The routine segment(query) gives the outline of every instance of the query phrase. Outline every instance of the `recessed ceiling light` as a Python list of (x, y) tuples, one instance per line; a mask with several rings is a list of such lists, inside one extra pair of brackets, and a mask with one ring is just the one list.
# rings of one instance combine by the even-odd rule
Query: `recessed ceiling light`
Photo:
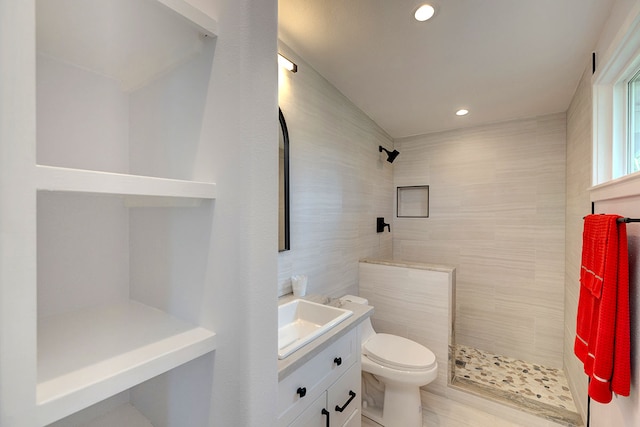
[(414, 15), (415, 19), (421, 22), (426, 21), (431, 18), (435, 14), (435, 10), (434, 7), (428, 4), (423, 4), (415, 11)]
[(459, 116), (464, 116), (468, 114), (470, 112), (466, 109), (461, 109), (457, 111), (456, 110), (456, 115)]

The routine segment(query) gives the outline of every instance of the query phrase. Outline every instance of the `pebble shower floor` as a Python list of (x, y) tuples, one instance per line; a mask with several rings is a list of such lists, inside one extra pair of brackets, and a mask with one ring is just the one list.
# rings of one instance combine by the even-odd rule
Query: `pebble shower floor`
[(455, 358), (455, 372), (453, 385), (466, 390), (510, 405), (526, 411), (568, 426), (582, 426), (583, 424), (575, 405), (565, 377), (562, 370), (546, 367), (536, 364), (502, 356), (460, 345), (456, 345)]

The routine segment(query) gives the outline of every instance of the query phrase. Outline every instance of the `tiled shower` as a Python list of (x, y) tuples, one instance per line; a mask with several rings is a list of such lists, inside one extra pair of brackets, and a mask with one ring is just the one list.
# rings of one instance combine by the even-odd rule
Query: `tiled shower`
[(548, 425), (581, 426), (582, 421), (578, 413), (564, 373), (561, 369), (493, 353), (461, 344), (456, 339), (457, 271), (453, 266), (405, 262), (401, 261), (368, 259), (359, 262), (360, 295), (368, 299), (375, 308), (372, 322), (377, 332), (399, 335), (413, 340), (429, 348), (436, 356), (438, 363), (438, 378), (423, 389), (430, 395), (423, 395), (423, 405), (426, 409), (433, 408), (433, 395), (445, 396), (454, 400), (459, 398), (461, 392), (476, 396), (476, 400), (493, 402), (531, 415), (537, 421), (529, 421), (531, 426)]
[(457, 342), (488, 351), (557, 368), (562, 368), (564, 295), (565, 182), (566, 116), (563, 113), (397, 140), (394, 146), (402, 153), (394, 163), (394, 186), (429, 184), (430, 188), (429, 218), (395, 218), (393, 226), (393, 259), (456, 266), (457, 286), (456, 331)]

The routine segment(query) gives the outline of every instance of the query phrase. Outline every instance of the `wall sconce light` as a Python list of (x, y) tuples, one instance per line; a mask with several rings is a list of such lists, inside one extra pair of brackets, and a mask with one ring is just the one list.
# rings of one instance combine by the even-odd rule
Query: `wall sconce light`
[(294, 73), (298, 72), (297, 71), (297, 65), (285, 57), (280, 54), (278, 54), (278, 64), (282, 67)]

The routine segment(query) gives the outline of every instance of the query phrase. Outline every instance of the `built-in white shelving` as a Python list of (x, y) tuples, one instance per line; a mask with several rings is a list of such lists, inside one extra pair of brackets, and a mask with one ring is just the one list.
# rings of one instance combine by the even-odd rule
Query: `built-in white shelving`
[[(130, 1), (126, 0), (37, 0), (38, 52), (42, 54), (83, 68), (119, 81), (123, 90), (128, 91), (137, 89), (186, 61), (201, 51), (204, 38), (215, 38), (217, 34), (217, 24), (215, 20), (183, 0)], [(176, 23), (177, 18), (184, 22)]]
[(68, 168), (37, 165), (37, 190), (52, 191), (90, 193), (137, 196), (173, 197), (177, 198), (216, 199), (216, 183), (211, 183), (153, 177)]
[(103, 415), (96, 418), (84, 424), (83, 427), (111, 427), (115, 426), (138, 427), (154, 427), (151, 423), (143, 414), (130, 404), (124, 404)]
[[(116, 395), (139, 397), (138, 402), (152, 400), (147, 383), (169, 375), (172, 381), (153, 383), (154, 393), (159, 389), (168, 412), (207, 412), (200, 405), (210, 404), (210, 396), (188, 387), (175, 392), (176, 377), (213, 377), (213, 364), (201, 357), (216, 349), (216, 334), (200, 323), (207, 264), (213, 204), (200, 202), (216, 199), (216, 184), (208, 181), (213, 174), (201, 153), (214, 153), (212, 142), (201, 136), (218, 28), (215, 19), (183, 0), (36, 0), (37, 82), (35, 189), (37, 193), (37, 291), (38, 297), (36, 415), (38, 426), (60, 421)], [(168, 415), (137, 403), (132, 399), (92, 425), (151, 425), (147, 418), (161, 420)], [(197, 418), (189, 421), (195, 426), (205, 423)]]
[(187, 323), (158, 310), (133, 301), (96, 308), (91, 308), (41, 319), (38, 326), (38, 379), (37, 396), (39, 424), (45, 425), (118, 393), (216, 349), (215, 333)]

